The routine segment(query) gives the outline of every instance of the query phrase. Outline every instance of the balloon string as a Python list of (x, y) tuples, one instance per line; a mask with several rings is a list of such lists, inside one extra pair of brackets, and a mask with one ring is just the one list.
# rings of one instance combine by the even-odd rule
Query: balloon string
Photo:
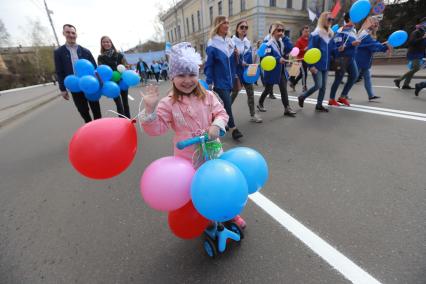
[(119, 116), (126, 119), (131, 120), (130, 118), (126, 117), (126, 116), (116, 112), (117, 111), (109, 110), (108, 111), (118, 115)]

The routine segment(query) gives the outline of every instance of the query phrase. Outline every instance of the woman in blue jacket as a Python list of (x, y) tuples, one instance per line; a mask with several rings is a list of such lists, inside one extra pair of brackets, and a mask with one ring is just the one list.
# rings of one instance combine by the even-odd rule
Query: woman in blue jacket
[(224, 16), (217, 16), (214, 21), (214, 25), (210, 35), (206, 50), (207, 57), (204, 70), (206, 77), (206, 81), (209, 86), (209, 89), (213, 89), (219, 96), (222, 100), (227, 113), (229, 116), (228, 126), (231, 131), (232, 136), (235, 141), (244, 136), (236, 127), (232, 113), (231, 102), (231, 98), (230, 94), (233, 87), (234, 80), (236, 73), (235, 68), (237, 57), (239, 56), (238, 51), (235, 47), (230, 37), (228, 37), (229, 25), (228, 19)]
[(238, 56), (236, 64), (236, 75), (235, 80), (237, 80), (242, 84), (237, 84), (237, 88), (235, 88), (235, 83), (231, 98), (231, 103), (233, 103), (238, 95), (241, 87), (244, 86), (247, 96), (247, 101), (249, 108), (251, 118), (250, 119), (251, 122), (261, 123), (262, 121), (261, 117), (255, 112), (254, 93), (253, 88), (253, 84), (245, 81), (243, 76), (245, 69), (247, 69), (249, 64), (253, 64), (252, 50), (250, 41), (246, 37), (248, 28), (248, 24), (247, 20), (242, 20), (236, 24), (236, 32), (232, 39), (234, 45), (238, 51), (239, 56)]
[(312, 48), (318, 48), (321, 52), (321, 59), (316, 64), (307, 66), (312, 74), (314, 79), (315, 85), (307, 91), (298, 97), (298, 102), (301, 108), (304, 104), (304, 100), (318, 90), (319, 92), (317, 99), (316, 111), (321, 112), (328, 112), (327, 108), (323, 107), (322, 103), (324, 98), (325, 93), (330, 62), (330, 57), (334, 49), (333, 32), (330, 27), (333, 22), (333, 19), (330, 12), (323, 12), (319, 18), (316, 29), (312, 32), (309, 39), (308, 50)]
[(376, 40), (376, 33), (379, 26), (379, 22), (377, 18), (373, 17), (369, 17), (364, 23), (359, 32), (358, 37), (361, 43), (358, 47), (356, 58), (356, 62), (359, 70), (363, 73), (364, 79), (364, 85), (368, 95), (369, 101), (371, 101), (380, 98), (380, 96), (376, 96), (373, 92), (372, 87), (370, 70), (372, 63), (372, 57), (375, 52), (384, 52), (388, 50), (387, 42), (381, 43)]
[(278, 84), (280, 90), (282, 103), (285, 109), (284, 115), (294, 117), (296, 114), (290, 106), (288, 98), (287, 87), (288, 74), (285, 68), (285, 61), (284, 57), (291, 52), (293, 46), (287, 36), (283, 38), (284, 30), (284, 25), (279, 22), (272, 24), (271, 31), (271, 35), (270, 40), (266, 43), (267, 45), (265, 56), (273, 56), (276, 60), (276, 65), (273, 70), (264, 72), (264, 77), (265, 89), (260, 97), (258, 106), (257, 107), (260, 112), (267, 112), (263, 104), (266, 97), (272, 91), (275, 84)]

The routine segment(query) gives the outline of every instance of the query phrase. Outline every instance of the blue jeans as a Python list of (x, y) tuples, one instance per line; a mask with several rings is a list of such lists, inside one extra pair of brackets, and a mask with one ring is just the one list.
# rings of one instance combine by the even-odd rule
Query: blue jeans
[(234, 128), (235, 126), (234, 120), (233, 117), (231, 105), (232, 105), (231, 100), (231, 90), (219, 89), (215, 88), (212, 90), (217, 93), (223, 102), (224, 106), (225, 109), (229, 117), (228, 126), (230, 128)]
[[(344, 97), (345, 98), (347, 97), (350, 90), (354, 84), (358, 77), (358, 69), (356, 63), (354, 59), (352, 59), (348, 65), (347, 69), (348, 75), (348, 79), (346, 84), (345, 85), (340, 97)], [(344, 75), (345, 72), (335, 72), (335, 79), (331, 88), (330, 97), (330, 99), (335, 99), (336, 93), (338, 88), (340, 84), (343, 79)]]
[(318, 90), (319, 90), (319, 92), (317, 100), (317, 106), (322, 106), (322, 103), (324, 98), (326, 87), (327, 82), (328, 72), (327, 70), (323, 71), (319, 71), (315, 74), (313, 74), (315, 85), (302, 95), (305, 99), (311, 95)]
[(370, 70), (369, 68), (361, 68), (360, 71), (361, 72), (363, 73), (364, 79), (364, 85), (367, 92), (369, 98), (372, 98), (374, 95), (372, 88), (372, 86)]

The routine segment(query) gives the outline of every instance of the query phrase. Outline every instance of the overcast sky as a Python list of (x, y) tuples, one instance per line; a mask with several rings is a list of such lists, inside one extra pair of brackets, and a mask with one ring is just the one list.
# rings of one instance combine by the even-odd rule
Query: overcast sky
[[(62, 24), (69, 23), (77, 27), (78, 38), (76, 42), (90, 49), (95, 56), (99, 53), (101, 35), (109, 35), (118, 49), (127, 49), (136, 45), (141, 41), (143, 42), (148, 39), (152, 38), (154, 33), (153, 24), (154, 20), (158, 13), (158, 4), (165, 8), (169, 8), (173, 0), (52, 0), (47, 0), (48, 7), (54, 12), (52, 17), (59, 40), (60, 44), (64, 44), (64, 38), (62, 35)], [(48, 20), (44, 6), (43, 0), (0, 0), (0, 16), (12, 38), (12, 43), (15, 45), (19, 44), (25, 45), (29, 44), (27, 38), (29, 27), (26, 27), (28, 19), (39, 20), (47, 28), (52, 44), (54, 41), (53, 33)]]

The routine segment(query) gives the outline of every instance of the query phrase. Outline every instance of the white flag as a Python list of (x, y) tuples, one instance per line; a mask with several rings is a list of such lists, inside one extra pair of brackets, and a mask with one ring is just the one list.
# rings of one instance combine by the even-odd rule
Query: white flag
[(308, 8), (307, 11), (308, 9), (309, 19), (313, 22), (316, 18), (316, 14), (313, 12)]

